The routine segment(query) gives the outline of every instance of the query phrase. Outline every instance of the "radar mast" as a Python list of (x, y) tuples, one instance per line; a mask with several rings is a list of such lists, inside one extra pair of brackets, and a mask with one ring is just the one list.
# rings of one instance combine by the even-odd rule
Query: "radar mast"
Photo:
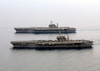
[(51, 24), (53, 24), (52, 20), (51, 19)]
[(67, 35), (67, 41), (69, 41), (69, 35)]

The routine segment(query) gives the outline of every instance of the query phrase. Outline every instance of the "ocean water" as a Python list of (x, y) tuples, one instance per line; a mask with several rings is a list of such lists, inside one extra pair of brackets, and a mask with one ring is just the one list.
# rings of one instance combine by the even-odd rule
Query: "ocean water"
[[(42, 0), (41, 2), (40, 0), (34, 1), (28, 0), (22, 1), (24, 0), (19, 0), (15, 1), (11, 0), (5, 1), (7, 0), (1, 0), (0, 3), (0, 71), (100, 71), (100, 8), (100, 2), (96, 1), (96, 0), (92, 2), (87, 1), (79, 2), (77, 0), (75, 1), (63, 1), (65, 0), (59, 1), (54, 0), (48, 1)], [(81, 39), (92, 40), (94, 45), (93, 44), (93, 48), (87, 49), (79, 49), (81, 50), (76, 49), (72, 49), (68, 50), (64, 49), (46, 50), (24, 49), (13, 49), (13, 47), (10, 43), (11, 41), (20, 40), (29, 40), (52, 39), (56, 39), (56, 36), (60, 34), (58, 34), (28, 34), (24, 33), (16, 34), (14, 28), (15, 27), (36, 27), (41, 26), (47, 27), (51, 20), (55, 23), (58, 23), (60, 27), (61, 26), (65, 26), (74, 27), (77, 29), (76, 33), (72, 33), (68, 34), (71, 40), (72, 39)], [(67, 34), (61, 34), (62, 35), (66, 36), (67, 38)]]

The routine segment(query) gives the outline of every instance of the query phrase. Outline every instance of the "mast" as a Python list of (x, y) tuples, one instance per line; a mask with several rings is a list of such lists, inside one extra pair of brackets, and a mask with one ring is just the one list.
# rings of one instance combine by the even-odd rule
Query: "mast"
[(51, 19), (51, 24), (53, 24), (52, 20)]
[(57, 29), (58, 27), (58, 22), (57, 24)]
[(67, 35), (67, 41), (69, 41), (69, 35)]

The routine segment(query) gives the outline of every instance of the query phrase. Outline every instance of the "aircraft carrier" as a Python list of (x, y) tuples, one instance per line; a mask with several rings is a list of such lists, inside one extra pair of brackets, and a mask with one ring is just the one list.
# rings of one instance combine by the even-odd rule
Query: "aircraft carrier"
[(58, 34), (60, 30), (61, 32), (62, 33), (75, 33), (76, 32), (76, 28), (68, 27), (58, 27), (58, 22), (57, 25), (53, 24), (52, 20), (50, 25), (49, 23), (49, 26), (47, 27), (27, 27), (23, 28), (17, 27), (19, 28), (14, 28), (16, 31), (16, 33), (28, 33), (41, 34), (46, 34), (51, 33), (49, 34), (56, 33)]
[(63, 49), (64, 48), (65, 49), (76, 48), (74, 49), (79, 48), (91, 48), (93, 44), (93, 41), (87, 40), (69, 40), (69, 36), (67, 36), (67, 38), (64, 36), (58, 35), (60, 36), (57, 36), (56, 40), (36, 40), (22, 41), (11, 41), (11, 43), (13, 46), (13, 48), (29, 48), (42, 49), (60, 49), (58, 48)]

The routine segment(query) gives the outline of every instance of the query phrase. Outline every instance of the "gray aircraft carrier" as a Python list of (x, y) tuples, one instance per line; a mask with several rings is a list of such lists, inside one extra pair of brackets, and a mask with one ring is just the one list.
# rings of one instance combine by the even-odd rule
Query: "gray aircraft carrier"
[(52, 20), (50, 25), (49, 23), (49, 27), (33, 27), (19, 28), (14, 28), (16, 31), (16, 33), (31, 33), (40, 34), (47, 33), (45, 34), (50, 33), (52, 34), (53, 33), (59, 33), (60, 30), (62, 34), (63, 33), (75, 33), (76, 32), (76, 28), (66, 27), (58, 27), (58, 23), (57, 25), (53, 24)]
[(57, 36), (56, 40), (37, 40), (23, 41), (11, 41), (11, 43), (13, 46), (13, 48), (30, 48), (43, 49), (55, 49), (56, 48), (57, 49), (62, 48), (60, 49), (67, 48), (65, 49), (74, 48), (91, 48), (93, 44), (93, 41), (87, 40), (69, 40), (69, 36), (67, 36), (67, 38), (64, 36), (58, 35), (60, 36)]

